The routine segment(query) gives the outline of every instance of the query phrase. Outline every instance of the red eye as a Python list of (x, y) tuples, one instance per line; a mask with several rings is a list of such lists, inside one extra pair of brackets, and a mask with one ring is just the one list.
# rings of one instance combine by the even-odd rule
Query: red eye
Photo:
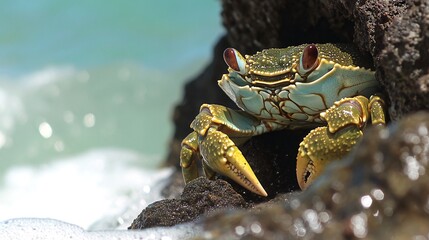
[(223, 57), (226, 64), (234, 70), (237, 71), (239, 71), (239, 67), (237, 61), (237, 60), (235, 52), (236, 50), (232, 48), (228, 48), (224, 50)]
[(306, 71), (312, 70), (317, 66), (318, 60), (318, 51), (317, 47), (313, 44), (310, 44), (304, 48), (300, 61), (300, 67), (301, 67), (303, 71), (308, 72)]
[(232, 48), (228, 48), (226, 49), (225, 49), (223, 54), (224, 60), (229, 67), (235, 71), (240, 73), (242, 74), (246, 74), (246, 61), (243, 57), (236, 49)]

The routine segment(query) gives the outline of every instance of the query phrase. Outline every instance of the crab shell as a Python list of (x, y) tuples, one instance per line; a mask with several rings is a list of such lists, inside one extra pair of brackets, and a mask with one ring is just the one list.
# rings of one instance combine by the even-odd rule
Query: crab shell
[[(361, 95), (368, 97), (377, 92), (379, 85), (375, 79), (373, 71), (364, 67), (366, 62), (356, 50), (348, 45), (320, 44), (310, 44), (316, 47), (316, 60), (309, 59), (315, 63), (310, 66), (305, 66), (305, 51), (309, 44), (279, 49), (267, 49), (252, 55), (246, 55), (244, 59), (239, 52), (233, 49), (235, 55), (238, 68), (234, 69), (230, 66), (228, 70), (229, 74), (224, 74), (218, 84), (223, 90), (243, 111), (247, 112), (260, 119), (264, 119), (273, 129), (286, 128), (295, 128), (316, 125), (322, 123), (319, 114), (327, 109), (337, 101), (343, 98)], [(230, 65), (228, 59), (225, 61)]]

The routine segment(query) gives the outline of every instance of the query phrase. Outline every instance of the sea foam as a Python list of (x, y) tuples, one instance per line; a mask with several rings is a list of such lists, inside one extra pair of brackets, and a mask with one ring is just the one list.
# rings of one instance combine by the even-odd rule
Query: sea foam
[(92, 229), (125, 229), (140, 212), (149, 204), (157, 200), (161, 199), (160, 192), (166, 178), (170, 175), (172, 169), (149, 169), (143, 168), (141, 162), (153, 160), (157, 161), (155, 156), (143, 156), (134, 152), (115, 149), (99, 149), (49, 163), (37, 167), (25, 166), (16, 166), (9, 169), (4, 178), (4, 185), (0, 190), (0, 220), (24, 217), (53, 218), (79, 225), (86, 229), (93, 225)]
[(184, 224), (173, 227), (160, 227), (137, 231), (125, 231), (121, 230), (111, 231), (86, 231), (82, 228), (76, 225), (52, 219), (26, 218), (22, 218), (20, 219), (13, 219), (2, 222), (0, 222), (0, 239), (5, 240), (29, 240), (42, 239), (47, 240), (70, 239), (93, 240), (108, 240), (112, 239), (132, 240), (136, 239), (143, 240), (173, 240), (178, 239), (183, 240), (190, 239), (202, 233), (202, 228), (191, 223)]

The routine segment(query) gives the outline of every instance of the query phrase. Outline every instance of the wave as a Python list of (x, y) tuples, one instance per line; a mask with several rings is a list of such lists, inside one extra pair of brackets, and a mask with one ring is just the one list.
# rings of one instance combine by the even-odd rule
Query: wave
[[(159, 156), (143, 155), (132, 151), (120, 149), (97, 149), (77, 155), (41, 165), (37, 167), (25, 166), (14, 166), (5, 173), (3, 186), (0, 191), (0, 221), (20, 217), (44, 217), (60, 219), (87, 228), (96, 222), (98, 226), (107, 228), (106, 224), (112, 229), (121, 225), (129, 226), (138, 213), (150, 203), (160, 199), (160, 188), (163, 186), (161, 180), (165, 178), (171, 173), (172, 169), (148, 169), (141, 164), (147, 161), (159, 161)], [(101, 217), (109, 214), (117, 216), (115, 218)], [(117, 221), (107, 223), (105, 219), (113, 219)]]

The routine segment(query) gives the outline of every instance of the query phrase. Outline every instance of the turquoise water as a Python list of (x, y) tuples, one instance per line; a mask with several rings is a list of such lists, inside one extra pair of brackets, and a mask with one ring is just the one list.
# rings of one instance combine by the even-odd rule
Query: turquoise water
[[(110, 148), (129, 149), (146, 155), (163, 157), (172, 131), (171, 108), (180, 98), (184, 81), (199, 72), (210, 59), (211, 48), (223, 31), (220, 20), (220, 2), (212, 0), (169, 1), (165, 0), (141, 1), (71, 1), (41, 0), (35, 1), (13, 0), (0, 2), (0, 91), (0, 169), (4, 170), (15, 164), (38, 164), (97, 148)], [(145, 163), (148, 167), (158, 165), (151, 160)]]
[[(49, 217), (73, 223), (86, 228), (99, 221), (113, 222), (106, 225), (101, 223), (96, 226), (127, 226), (147, 204), (159, 198), (159, 180), (166, 177), (165, 169), (157, 170), (166, 154), (169, 140), (173, 128), (171, 120), (173, 106), (181, 98), (184, 81), (198, 74), (210, 60), (212, 47), (222, 34), (220, 18), (220, 2), (211, 0), (168, 1), (164, 0), (140, 1), (109, 1), (99, 0), (77, 1), (39, 0), (32, 1), (11, 0), (0, 2), (0, 222), (11, 218), (30, 217)], [(104, 216), (115, 216), (109, 220)]]

